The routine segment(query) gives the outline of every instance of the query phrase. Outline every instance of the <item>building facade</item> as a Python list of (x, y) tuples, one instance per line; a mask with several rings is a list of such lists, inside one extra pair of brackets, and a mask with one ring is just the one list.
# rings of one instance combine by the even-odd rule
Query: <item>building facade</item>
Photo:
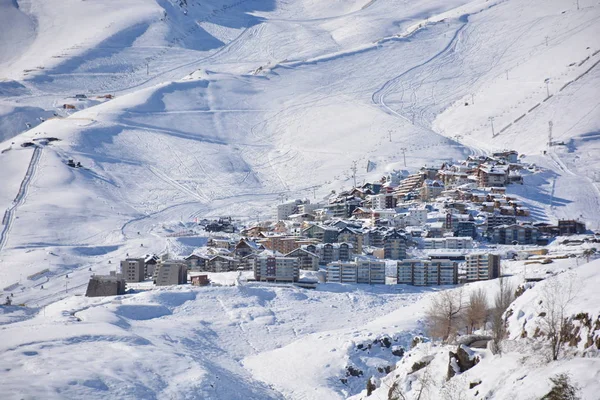
[(258, 281), (281, 282), (296, 282), (299, 278), (299, 274), (298, 261), (296, 257), (263, 256), (260, 256), (255, 259), (254, 272), (254, 278)]
[(470, 237), (445, 237), (443, 238), (427, 238), (423, 239), (423, 249), (469, 249), (473, 248), (473, 239)]
[(308, 270), (318, 271), (319, 267), (319, 256), (305, 249), (299, 248), (285, 255), (285, 257), (293, 257), (297, 259), (299, 269)]
[(371, 284), (385, 284), (385, 262), (374, 260), (364, 260), (358, 259), (354, 261), (342, 262), (340, 261), (329, 263), (326, 268), (326, 282), (349, 283), (354, 284), (358, 283)]
[(384, 259), (401, 260), (406, 258), (407, 239), (405, 235), (401, 233), (396, 230), (392, 230), (385, 235), (383, 239), (384, 255)]
[(113, 296), (125, 294), (126, 284), (124, 277), (120, 274), (116, 274), (113, 270), (110, 275), (96, 275), (91, 277), (85, 295), (87, 297), (94, 297)]
[(361, 232), (356, 231), (348, 227), (345, 227), (338, 232), (337, 238), (337, 242), (343, 242), (351, 244), (353, 248), (355, 253), (360, 254), (362, 253), (363, 240), (363, 236)]
[(487, 228), (489, 232), (494, 228), (503, 225), (509, 225), (516, 224), (516, 218), (514, 215), (488, 214), (486, 220)]
[(354, 253), (353, 246), (348, 243), (319, 243), (321, 244), (303, 246), (304, 249), (318, 256), (320, 265), (325, 265), (331, 262), (338, 261), (350, 261), (352, 258)]
[(407, 284), (417, 286), (444, 285), (449, 285), (458, 284), (458, 264), (450, 260), (420, 260), (413, 259), (398, 261), (397, 272), (397, 284)]
[(475, 223), (472, 221), (459, 221), (456, 225), (454, 232), (456, 236), (461, 237), (469, 237), (473, 238), (473, 239), (477, 237), (477, 232)]
[(145, 260), (142, 258), (128, 258), (121, 261), (120, 264), (121, 269), (121, 273), (124, 278), (126, 282), (140, 282), (144, 281), (145, 277)]
[(187, 264), (184, 262), (173, 260), (168, 260), (158, 264), (156, 269), (155, 276), (155, 286), (166, 286), (183, 284), (187, 283)]
[(499, 277), (501, 272), (500, 265), (500, 256), (492, 254), (480, 253), (478, 254), (469, 254), (465, 256), (466, 266), (466, 280), (469, 282), (484, 280), (494, 279)]
[(501, 244), (536, 244), (538, 237), (538, 231), (535, 227), (528, 225), (520, 225), (515, 224), (511, 225), (505, 225), (494, 228), (492, 238), (494, 242)]
[(382, 193), (377, 195), (373, 195), (370, 197), (371, 201), (371, 207), (374, 209), (390, 209), (395, 208), (397, 204), (397, 200), (392, 193)]
[(288, 219), (289, 216), (296, 213), (298, 205), (302, 204), (302, 200), (293, 200), (295, 201), (290, 201), (277, 205), (277, 219), (280, 220), (284, 220)]
[(558, 225), (559, 235), (563, 235), (582, 234), (586, 232), (586, 228), (585, 223), (575, 220), (559, 220)]
[(508, 174), (508, 170), (497, 166), (481, 165), (478, 171), (478, 185), (481, 187), (498, 187), (505, 186), (507, 180)]
[(441, 181), (435, 180), (428, 180), (430, 179), (424, 181), (420, 189), (420, 194), (421, 200), (425, 201), (429, 201), (434, 199), (441, 195), (441, 193), (445, 190), (444, 185)]

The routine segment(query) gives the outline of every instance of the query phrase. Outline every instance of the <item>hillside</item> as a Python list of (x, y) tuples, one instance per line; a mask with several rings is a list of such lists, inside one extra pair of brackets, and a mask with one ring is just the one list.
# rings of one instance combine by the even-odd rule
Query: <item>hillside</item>
[[(578, 110), (564, 114), (554, 133), (577, 151), (578, 159), (553, 146), (550, 157), (541, 157), (548, 122), (518, 137), (540, 137), (528, 145), (519, 145), (502, 132), (485, 146), (473, 128), (450, 125), (481, 119), (479, 104), (457, 107), (473, 93), (480, 100), (496, 98), (506, 69), (516, 68), (512, 84), (557, 74), (565, 82), (577, 76), (596, 61), (593, 56), (581, 66), (570, 66), (595, 48), (597, 6), (582, 3), (581, 10), (568, 9), (559, 1), (523, 5), (515, 1), (456, 3), (423, 2), (399, 9), (388, 1), (330, 4), (320, 19), (313, 16), (315, 4), (298, 1), (279, 7), (268, 2), (251, 1), (210, 14), (211, 4), (188, 2), (187, 10), (140, 0), (127, 3), (136, 19), (109, 12), (102, 2), (78, 3), (73, 12), (83, 16), (94, 10), (107, 19), (90, 22), (83, 35), (64, 34), (81, 46), (62, 58), (47, 57), (48, 66), (4, 84), (26, 86), (31, 94), (5, 97), (7, 104), (49, 107), (73, 102), (82, 112), (54, 109), (58, 116), (2, 145), (1, 170), (23, 170), (32, 150), (19, 148), (19, 144), (40, 137), (60, 138), (42, 149), (29, 188), (3, 238), (1, 257), (6, 265), (31, 264), (23, 250), (34, 260), (49, 252), (57, 255), (50, 268), (59, 270), (74, 264), (95, 265), (108, 257), (117, 258), (142, 242), (153, 252), (164, 249), (164, 242), (149, 233), (161, 226), (209, 215), (255, 216), (271, 214), (269, 205), (281, 197), (306, 197), (350, 186), (352, 162), (357, 162), (358, 180), (377, 177), (393, 169), (403, 169), (401, 148), (406, 148), (407, 169), (512, 144), (549, 171), (533, 193), (520, 193), (551, 218), (582, 215), (593, 228), (600, 222), (595, 210), (599, 201), (593, 152), (597, 99), (588, 100), (593, 91), (594, 69), (523, 119), (531, 122), (537, 113), (558, 112), (566, 101)], [(45, 44), (52, 32), (42, 35), (42, 19), (57, 16), (58, 9), (33, 3), (18, 9), (39, 20), (38, 36), (18, 60), (7, 62), (5, 71), (15, 71), (14, 63), (27, 61), (26, 54)], [(518, 96), (532, 97), (540, 83), (528, 92), (505, 89), (505, 102), (494, 106), (508, 110), (529, 107)], [(8, 173), (0, 194), (7, 208), (23, 176)], [(163, 26), (193, 19), (197, 22), (182, 39)], [(153, 75), (140, 68), (139, 59), (151, 58), (157, 49), (142, 43), (163, 43), (157, 61), (150, 61)], [(224, 44), (198, 46), (206, 41), (196, 36), (202, 28)], [(564, 54), (564, 67), (542, 62), (556, 53)], [(562, 36), (545, 46), (539, 43), (560, 27)], [(95, 44), (80, 42), (89, 35), (109, 35)], [(76, 171), (64, 164), (71, 157), (86, 167)], [(300, 39), (291, 41), (280, 33), (282, 25)], [(0, 273), (7, 284), (17, 279), (5, 269)], [(108, 101), (91, 95), (113, 93), (118, 98)], [(68, 97), (80, 92), (90, 95), (81, 102)], [(343, 29), (350, 23), (362, 27), (351, 34)], [(26, 275), (40, 271), (33, 265), (20, 270)], [(501, 38), (498, 44), (481, 48), (481, 43)], [(537, 30), (530, 32), (516, 27), (530, 27), (533, 20)], [(468, 108), (469, 119), (455, 114)], [(576, 125), (568, 134), (557, 128)], [(330, 36), (330, 44), (313, 40)], [(377, 167), (366, 174), (367, 161)], [(583, 49), (570, 43), (590, 44)], [(210, 58), (197, 57), (212, 50)], [(103, 29), (102, 23), (113, 24), (111, 29)], [(96, 261), (88, 256), (103, 256)]]
[[(449, 352), (457, 352), (457, 345), (437, 345), (430, 343), (420, 344), (405, 354), (403, 360), (397, 363), (394, 371), (377, 382), (378, 388), (368, 397), (364, 391), (351, 399), (383, 398), (388, 399), (390, 388), (397, 387), (395, 394), (402, 393), (405, 399), (416, 399), (424, 386), (423, 395), (427, 398), (456, 399), (486, 398), (501, 399), (539, 399), (549, 392), (552, 386), (551, 378), (563, 373), (568, 374), (573, 385), (579, 388), (580, 399), (595, 399), (599, 389), (600, 363), (598, 359), (600, 339), (599, 304), (597, 291), (595, 287), (600, 259), (574, 269), (570, 269), (529, 288), (510, 305), (507, 315), (508, 338), (502, 343), (503, 350), (502, 354), (494, 354), (488, 349), (466, 348), (471, 358), (478, 358), (477, 364), (448, 380)], [(572, 322), (571, 341), (562, 346), (558, 361), (552, 361), (548, 338), (545, 334), (547, 326), (542, 315), (549, 310), (546, 306), (549, 293), (554, 294), (556, 288), (560, 288), (561, 296), (571, 289), (570, 301), (566, 302), (565, 317)], [(414, 365), (425, 360), (428, 365), (414, 372)], [(580, 317), (585, 314), (591, 323)]]
[[(2, 368), (7, 372), (1, 384), (15, 394), (30, 384), (29, 397), (45, 397), (49, 386), (54, 397), (189, 398), (344, 398), (362, 394), (364, 378), (341, 383), (350, 361), (390, 383), (394, 379), (384, 369), (396, 360), (383, 337), (408, 350), (412, 337), (420, 333), (429, 290), (400, 286), (379, 289), (331, 285), (313, 292), (255, 284), (199, 290), (187, 288), (144, 291), (111, 301), (81, 298), (91, 274), (105, 274), (130, 255), (171, 252), (180, 257), (206, 242), (206, 236), (182, 241), (172, 234), (196, 227), (199, 219), (229, 216), (246, 223), (273, 218), (276, 205), (285, 199), (306, 198), (316, 202), (359, 183), (376, 181), (388, 172), (412, 173), (421, 167), (514, 148), (535, 173), (525, 174), (525, 185), (510, 185), (506, 192), (522, 201), (542, 223), (579, 217), (592, 230), (600, 230), (600, 81), (600, 6), (596, 0), (418, 0), (230, 0), (127, 0), (117, 3), (106, 0), (0, 0), (0, 293), (32, 308), (12, 308), (1, 315)], [(515, 382), (545, 380), (553, 373), (532, 356), (534, 373), (522, 381), (516, 352), (505, 361), (486, 355), (475, 377), (501, 366)], [(522, 333), (535, 334), (534, 313), (522, 299), (535, 300), (536, 289), (515, 301), (510, 338), (519, 346)], [(577, 382), (592, 394), (597, 388), (587, 359), (575, 358), (559, 365), (584, 371)], [(512, 384), (500, 389), (501, 377), (496, 376), (482, 387), (494, 398), (507, 398)], [(595, 313), (593, 291), (587, 286), (575, 312)], [(376, 340), (375, 361), (353, 350)], [(577, 272), (587, 284), (596, 278), (590, 266)], [(527, 396), (539, 396), (547, 387), (531, 385)], [(426, 343), (414, 353), (416, 358), (431, 350)], [(91, 353), (95, 356), (88, 369), (82, 367)], [(444, 369), (446, 352), (435, 361)], [(574, 267), (571, 259), (557, 265)], [(226, 285), (237, 280), (228, 275)]]

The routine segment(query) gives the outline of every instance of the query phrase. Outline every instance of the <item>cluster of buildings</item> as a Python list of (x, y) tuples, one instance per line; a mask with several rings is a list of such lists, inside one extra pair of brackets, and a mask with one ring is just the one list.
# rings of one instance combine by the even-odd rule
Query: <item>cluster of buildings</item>
[[(90, 279), (86, 293), (86, 297), (93, 297), (124, 294), (128, 283), (138, 283), (150, 280), (157, 286), (165, 286), (178, 285), (188, 283), (188, 263), (182, 260), (172, 260), (166, 255), (161, 257), (153, 256), (149, 256), (145, 258), (128, 258), (120, 262), (120, 271), (113, 271), (108, 275), (94, 275)], [(190, 275), (192, 285), (205, 285), (209, 283), (206, 275), (197, 275)]]
[[(399, 173), (392, 173), (377, 182), (373, 182), (333, 195), (323, 203), (312, 203), (307, 200), (298, 199), (277, 205), (277, 218), (242, 230), (241, 234), (261, 251), (272, 251), (275, 258), (295, 259), (299, 269), (325, 270), (327, 282), (385, 283), (386, 275), (399, 283), (417, 285), (441, 285), (495, 278), (500, 276), (500, 256), (486, 249), (495, 245), (546, 245), (552, 236), (584, 232), (586, 226), (579, 221), (564, 220), (555, 225), (536, 223), (526, 205), (515, 196), (507, 193), (507, 185), (524, 183), (523, 175), (531, 172), (532, 166), (521, 163), (516, 151), (501, 151), (488, 156), (472, 157), (460, 162), (424, 167), (414, 174), (403, 176)], [(263, 280), (263, 274), (255, 272), (256, 280)]]
[(304, 198), (285, 202), (276, 206), (276, 219), (240, 229), (229, 219), (223, 218), (218, 221), (202, 221), (209, 232), (228, 232), (224, 236), (212, 236), (205, 245), (180, 261), (155, 257), (123, 260), (120, 275), (127, 283), (152, 279), (157, 286), (187, 283), (188, 274), (245, 270), (253, 271), (255, 280), (269, 282), (299, 282), (301, 270), (321, 271), (326, 282), (380, 284), (393, 282), (420, 286), (454, 284), (495, 278), (501, 275), (500, 256), (486, 249), (496, 245), (545, 245), (552, 236), (585, 232), (585, 224), (574, 220), (561, 220), (555, 225), (535, 221), (523, 202), (506, 191), (506, 185), (523, 184), (523, 175), (529, 173), (532, 167), (521, 163), (516, 151), (503, 151), (487, 156), (470, 157), (460, 162), (424, 167), (409, 176), (396, 171), (374, 182), (333, 194), (321, 203), (312, 203)]

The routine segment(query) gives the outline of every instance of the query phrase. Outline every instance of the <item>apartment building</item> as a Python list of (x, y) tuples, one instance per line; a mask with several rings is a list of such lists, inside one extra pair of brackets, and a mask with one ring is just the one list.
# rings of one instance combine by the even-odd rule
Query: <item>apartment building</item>
[(272, 235), (256, 241), (258, 244), (263, 246), (266, 249), (275, 251), (279, 252), (283, 254), (288, 253), (306, 244), (314, 243), (318, 240), (310, 239), (306, 238), (306, 237), (290, 235)]
[(423, 182), (423, 184), (420, 189), (420, 194), (421, 200), (425, 201), (429, 201), (434, 199), (441, 195), (441, 193), (445, 190), (444, 185), (441, 181), (428, 179)]
[(355, 253), (359, 254), (362, 253), (363, 239), (363, 235), (361, 231), (355, 230), (349, 227), (343, 227), (339, 232), (337, 236), (337, 242), (343, 243), (343, 242), (351, 244), (353, 248)]
[(277, 205), (277, 220), (286, 220), (291, 215), (297, 213), (297, 207), (303, 202), (300, 200), (293, 200)]
[(470, 237), (445, 237), (443, 238), (427, 238), (423, 239), (423, 249), (469, 249), (473, 248), (473, 239)]
[(383, 239), (386, 232), (385, 228), (375, 227), (377, 228), (366, 229), (363, 233), (363, 243), (365, 246), (378, 247), (383, 247)]
[(486, 221), (488, 231), (490, 231), (494, 228), (503, 225), (507, 225), (516, 224), (516, 218), (514, 215), (488, 214)]
[(498, 255), (482, 253), (476, 254), (469, 254), (465, 256), (466, 266), (467, 281), (470, 282), (482, 280), (494, 279), (499, 277), (501, 272), (500, 265), (500, 256)]
[(424, 224), (427, 222), (428, 210), (423, 208), (419, 208), (415, 209), (411, 209), (407, 212), (409, 212), (409, 217), (407, 225), (412, 226), (419, 226)]
[(390, 209), (395, 208), (397, 204), (397, 200), (392, 193), (382, 193), (380, 194), (370, 196), (372, 210), (373, 209)]
[(381, 261), (365, 259), (356, 259), (355, 261), (343, 262), (340, 261), (329, 263), (326, 268), (326, 278), (327, 282), (349, 283), (380, 284), (385, 284), (385, 262)]
[(456, 236), (461, 237), (469, 237), (476, 238), (477, 234), (476, 225), (473, 221), (459, 221), (456, 225), (454, 232)]
[(493, 231), (493, 241), (500, 244), (537, 244), (538, 231), (535, 227), (527, 225), (520, 225), (514, 224), (512, 225), (506, 225), (495, 227)]
[(397, 284), (407, 284), (417, 286), (444, 285), (452, 285), (458, 283), (458, 266), (456, 262), (449, 260), (425, 260), (409, 259), (398, 262), (397, 271)]
[(356, 283), (357, 277), (357, 272), (356, 263), (348, 261), (344, 262), (340, 261), (338, 261), (327, 264), (326, 271), (326, 282), (352, 283)]
[(318, 271), (319, 269), (319, 256), (307, 250), (302, 248), (298, 248), (289, 253), (285, 254), (285, 257), (293, 257), (297, 259), (299, 269)]
[(507, 180), (508, 174), (508, 169), (504, 167), (499, 166), (495, 166), (483, 164), (479, 167), (478, 172), (478, 185), (481, 187), (492, 187), (505, 186)]
[(586, 229), (585, 223), (575, 220), (558, 220), (558, 227), (560, 235), (566, 235), (581, 234), (585, 233)]
[(319, 243), (321, 244), (303, 246), (302, 248), (318, 256), (320, 265), (325, 265), (331, 262), (338, 261), (350, 261), (354, 253), (354, 250), (352, 245), (348, 243)]
[(384, 255), (385, 259), (399, 260), (407, 258), (406, 257), (407, 239), (405, 235), (396, 230), (392, 230), (385, 235), (383, 239)]
[(255, 259), (254, 270), (254, 278), (258, 281), (281, 282), (296, 282), (299, 278), (298, 258), (294, 257), (270, 256), (260, 256)]
[(126, 282), (140, 282), (144, 281), (145, 277), (145, 260), (142, 258), (128, 258), (120, 262), (121, 273)]
[(355, 262), (357, 266), (357, 283), (380, 284), (386, 284), (386, 265), (385, 261), (381, 261), (366, 259), (360, 259), (356, 258)]
[(334, 227), (327, 226), (314, 224), (307, 228), (302, 231), (302, 235), (308, 238), (313, 239), (319, 242), (324, 243), (335, 243), (338, 239), (338, 235), (339, 229)]
[(322, 205), (317, 203), (316, 204), (312, 204), (308, 202), (298, 205), (297, 208), (298, 213), (305, 214), (311, 214), (316, 210), (322, 207)]
[(168, 260), (158, 264), (155, 273), (155, 286), (166, 286), (183, 284), (187, 283), (187, 263), (177, 260)]

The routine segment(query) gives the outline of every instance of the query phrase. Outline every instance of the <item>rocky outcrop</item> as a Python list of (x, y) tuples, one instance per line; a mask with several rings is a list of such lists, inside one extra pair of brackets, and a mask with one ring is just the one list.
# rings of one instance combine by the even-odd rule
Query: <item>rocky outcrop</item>
[(459, 345), (456, 352), (449, 351), (449, 361), (447, 377), (448, 380), (456, 375), (464, 372), (470, 369), (479, 363), (479, 356), (475, 355), (472, 350), (468, 347), (464, 345)]
[(424, 368), (429, 365), (434, 358), (433, 354), (422, 358), (418, 361), (413, 364), (411, 368), (411, 372), (409, 373), (413, 373), (418, 371)]
[(487, 343), (493, 338), (491, 336), (487, 335), (471, 334), (473, 335), (466, 335), (462, 336), (457, 339), (456, 344), (460, 345), (464, 345), (473, 348), (477, 348), (484, 349), (487, 347)]

